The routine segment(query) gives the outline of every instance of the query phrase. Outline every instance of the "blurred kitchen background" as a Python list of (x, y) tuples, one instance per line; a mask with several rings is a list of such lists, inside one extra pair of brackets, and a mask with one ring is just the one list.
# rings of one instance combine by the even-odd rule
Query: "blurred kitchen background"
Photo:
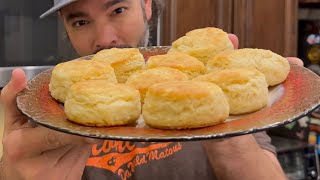
[[(296, 56), (302, 59), (307, 67), (320, 76), (320, 0), (207, 0), (165, 0), (166, 7), (156, 27), (152, 28), (150, 45), (169, 45), (190, 30), (209, 26), (218, 27), (227, 32), (236, 34), (239, 38), (241, 48), (245, 47), (269, 49), (283, 56)], [(29, 78), (55, 64), (75, 58), (76, 56), (68, 41), (62, 25), (56, 14), (40, 21), (39, 16), (53, 5), (51, 0), (31, 0), (27, 1), (15, 0), (0, 0), (0, 87), (2, 88), (8, 81), (13, 68), (19, 66), (24, 68)], [(320, 109), (312, 113), (296, 122), (268, 131), (272, 138), (274, 144), (278, 150), (278, 157), (286, 173), (290, 179), (319, 179), (320, 129)], [(0, 103), (0, 140), (2, 135), (3, 123), (3, 108)], [(0, 145), (0, 157), (3, 149)]]

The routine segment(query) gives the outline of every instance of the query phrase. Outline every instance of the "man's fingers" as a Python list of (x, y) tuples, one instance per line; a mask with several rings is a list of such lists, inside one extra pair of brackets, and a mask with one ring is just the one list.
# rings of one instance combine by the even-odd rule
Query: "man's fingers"
[(59, 132), (40, 126), (35, 128), (28, 128), (16, 130), (12, 132), (6, 137), (4, 139), (3, 143), (5, 148), (4, 149), (6, 153), (10, 154), (10, 157), (14, 159), (19, 159), (24, 157), (28, 157), (37, 156), (44, 152), (48, 151), (69, 145), (95, 144), (102, 143), (102, 140), (91, 139)]
[(64, 154), (59, 160), (54, 169), (59, 169), (57, 170), (58, 172), (61, 171), (63, 169), (68, 169), (69, 173), (65, 179), (81, 179), (81, 175), (83, 174), (78, 172), (83, 172), (87, 161), (90, 156), (91, 150), (91, 145), (90, 147), (87, 145), (78, 145), (76, 146), (75, 146), (69, 151)]
[[(85, 167), (86, 162), (90, 155), (92, 145), (87, 144), (83, 145), (70, 145), (55, 149), (45, 152), (38, 156), (28, 159), (27, 161), (19, 162), (21, 168), (25, 171), (25, 175), (26, 179), (47, 179), (47, 172), (44, 172), (43, 169), (50, 169), (50, 173), (57, 175), (55, 179), (80, 179), (83, 171)], [(73, 178), (69, 178), (70, 175)], [(60, 173), (65, 172), (67, 173)]]
[(27, 83), (26, 76), (23, 70), (21, 69), (16, 69), (12, 72), (12, 76), (10, 81), (4, 88), (1, 93), (1, 102), (2, 100), (4, 106), (5, 120), (5, 124), (6, 128), (7, 126), (11, 127), (15, 122), (20, 120), (24, 121), (27, 119), (22, 114), (17, 108), (16, 101), (16, 97), (18, 93), (25, 89)]
[[(57, 174), (56, 179), (81, 179), (86, 163), (86, 162), (90, 155), (91, 151), (92, 145), (68, 145), (70, 146), (65, 146), (61, 148), (48, 151), (35, 158), (32, 158), (30, 163), (33, 163), (39, 166), (39, 170), (44, 166), (50, 168), (50, 173)], [(46, 172), (38, 173), (35, 177), (35, 174), (30, 170), (26, 172), (29, 173), (29, 177), (33, 177), (33, 179), (46, 179)], [(34, 165), (32, 169), (35, 169)], [(61, 172), (67, 172), (62, 174)]]
[(304, 64), (302, 60), (298, 58), (294, 57), (287, 57), (286, 59), (291, 63), (301, 66), (304, 66)]
[(233, 43), (234, 47), (234, 49), (238, 49), (239, 45), (239, 41), (237, 36), (233, 34), (229, 34), (228, 36), (232, 43)]
[(68, 145), (73, 145), (90, 144), (94, 144), (102, 142), (102, 140), (98, 140), (86, 138), (78, 136), (59, 132), (42, 127), (39, 126), (33, 130), (31, 129), (27, 129), (28, 132), (29, 130), (28, 137), (32, 138), (35, 137), (40, 137), (37, 139), (33, 140), (33, 144), (37, 147), (38, 147), (38, 150), (42, 152), (45, 151), (57, 148)]
[[(3, 89), (1, 95), (2, 100), (7, 104), (5, 105), (9, 105), (16, 104), (12, 102), (15, 102), (16, 95), (20, 92), (25, 88), (27, 83), (26, 76), (23, 70), (21, 69), (16, 69), (12, 71), (12, 76), (10, 81)], [(14, 101), (11, 100), (15, 99), (14, 100)]]

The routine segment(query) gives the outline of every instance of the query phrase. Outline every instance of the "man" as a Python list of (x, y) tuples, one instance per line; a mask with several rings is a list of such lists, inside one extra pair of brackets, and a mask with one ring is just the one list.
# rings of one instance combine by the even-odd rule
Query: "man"
[[(17, 109), (15, 99), (17, 94), (25, 88), (26, 84), (25, 74), (22, 70), (18, 69), (12, 72), (12, 79), (3, 90), (1, 96), (5, 109), (5, 126), (3, 143), (4, 153), (0, 167), (0, 180), (7, 179), (91, 179), (206, 179), (236, 179), (269, 180), (286, 179), (275, 155), (274, 150), (270, 143), (270, 139), (263, 133), (217, 140), (189, 142), (148, 143), (138, 142), (100, 141), (61, 133), (28, 123), (28, 119)], [(55, 0), (55, 6), (46, 15), (59, 10), (60, 17), (63, 22), (69, 38), (74, 48), (80, 56), (96, 53), (102, 49), (113, 47), (133, 47), (145, 45), (148, 39), (148, 22), (152, 17), (152, 0)], [(238, 43), (234, 35), (229, 35), (236, 48)]]

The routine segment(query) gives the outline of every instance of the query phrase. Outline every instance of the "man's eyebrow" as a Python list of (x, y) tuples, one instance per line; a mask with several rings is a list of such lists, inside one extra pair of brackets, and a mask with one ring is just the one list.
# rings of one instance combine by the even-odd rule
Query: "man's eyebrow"
[[(66, 20), (68, 22), (69, 22), (76, 18), (84, 17), (88, 17), (89, 15), (87, 13), (79, 11), (80, 12), (73, 12), (67, 15)], [(103, 6), (104, 9), (108, 9), (113, 6), (119, 3), (126, 2), (128, 2), (128, 0), (110, 0), (106, 2)]]
[(116, 4), (124, 2), (127, 2), (129, 0), (109, 0), (109, 1), (105, 3), (103, 7), (106, 9), (108, 9)]
[(68, 22), (69, 22), (76, 18), (84, 17), (88, 17), (88, 14), (84, 12), (78, 11), (80, 12), (74, 12), (67, 15), (66, 20)]

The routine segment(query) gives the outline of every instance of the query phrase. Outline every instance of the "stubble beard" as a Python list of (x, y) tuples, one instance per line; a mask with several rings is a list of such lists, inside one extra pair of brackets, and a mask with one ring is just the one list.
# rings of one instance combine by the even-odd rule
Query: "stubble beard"
[[(141, 2), (142, 11), (143, 15), (143, 19), (145, 26), (143, 34), (138, 41), (137, 47), (147, 47), (149, 45), (150, 39), (150, 28), (145, 11), (145, 7), (143, 1), (143, 0)], [(72, 54), (78, 54), (71, 42), (67, 32), (65, 29), (65, 37), (63, 39), (68, 41), (69, 46), (70, 46), (73, 51)], [(111, 47), (103, 48), (104, 49), (119, 48), (135, 48), (129, 45), (127, 45), (123, 44), (125, 45), (120, 45)], [(96, 53), (103, 49), (101, 49), (98, 49)]]

